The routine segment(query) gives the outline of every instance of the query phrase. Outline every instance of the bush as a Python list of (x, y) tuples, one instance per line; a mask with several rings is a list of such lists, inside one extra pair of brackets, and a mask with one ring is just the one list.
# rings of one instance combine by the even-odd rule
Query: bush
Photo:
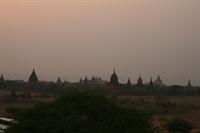
[(176, 117), (176, 118), (173, 119), (168, 122), (167, 125), (168, 131), (172, 133), (190, 133), (190, 132), (192, 129), (192, 124), (188, 122), (181, 118)]
[(10, 127), (7, 131), (7, 133), (153, 133), (151, 126), (150, 120), (151, 116), (147, 113), (134, 111), (135, 110), (125, 109), (120, 107), (114, 102), (110, 99), (106, 97), (96, 94), (88, 92), (83, 92), (81, 93), (77, 93), (69, 94), (59, 98), (52, 103), (36, 105), (35, 107), (28, 109), (19, 111), (15, 113), (16, 119), (18, 123)]

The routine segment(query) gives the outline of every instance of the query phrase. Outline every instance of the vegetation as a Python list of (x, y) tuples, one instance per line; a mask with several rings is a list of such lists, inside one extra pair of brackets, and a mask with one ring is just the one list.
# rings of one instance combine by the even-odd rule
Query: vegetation
[(190, 132), (192, 129), (192, 124), (181, 118), (177, 117), (173, 119), (168, 122), (167, 125), (168, 131), (172, 133), (190, 133)]
[(48, 103), (43, 103), (39, 104), (34, 107), (28, 109), (15, 111), (14, 115), (15, 115), (18, 122), (9, 128), (6, 132), (9, 133), (68, 133), (128, 133), (153, 133), (150, 120), (152, 116), (148, 113), (141, 112), (130, 109), (126, 109), (121, 107), (117, 104), (110, 98), (95, 93), (89, 92), (78, 92), (76, 93), (71, 93), (61, 97), (57, 98), (54, 102)]

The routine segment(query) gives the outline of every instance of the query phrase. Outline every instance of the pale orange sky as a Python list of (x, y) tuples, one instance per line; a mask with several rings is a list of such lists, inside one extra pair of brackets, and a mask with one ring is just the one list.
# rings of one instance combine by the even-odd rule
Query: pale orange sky
[(118, 73), (120, 81), (125, 82), (129, 76), (134, 83), (139, 75), (142, 74), (146, 83), (151, 77), (155, 78), (159, 72), (166, 84), (186, 84), (189, 78), (195, 84), (200, 85), (200, 63), (199, 59), (200, 41), (200, 1), (196, 0), (136, 0), (108, 0), (101, 1), (77, 0), (73, 1), (61, 0), (0, 0), (0, 73), (4, 74), (5, 78), (14, 79), (22, 79), (26, 80), (33, 68), (35, 68), (41, 80), (56, 80), (59, 75), (64, 79), (72, 81), (78, 81), (80, 77), (96, 75), (108, 79), (115, 66)]

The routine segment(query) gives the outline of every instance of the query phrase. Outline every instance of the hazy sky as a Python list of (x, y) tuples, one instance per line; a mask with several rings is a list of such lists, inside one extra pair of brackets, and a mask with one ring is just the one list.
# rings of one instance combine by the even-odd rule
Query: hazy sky
[(120, 81), (125, 82), (129, 76), (134, 83), (138, 77), (141, 72), (145, 82), (149, 81), (150, 77), (156, 78), (159, 72), (166, 84), (186, 84), (189, 78), (195, 84), (200, 85), (200, 4), (200, 0), (0, 0), (0, 72), (8, 79), (22, 79), (26, 80), (34, 67), (38, 74), (40, 80), (56, 80), (59, 75), (63, 79), (74, 81), (78, 81), (80, 77), (96, 75), (108, 80), (115, 66), (117, 71)]

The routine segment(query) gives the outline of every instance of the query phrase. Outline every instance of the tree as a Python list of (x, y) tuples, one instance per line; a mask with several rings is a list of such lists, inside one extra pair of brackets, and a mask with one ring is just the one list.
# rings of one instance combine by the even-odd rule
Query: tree
[(9, 133), (70, 133), (135, 133), (153, 133), (150, 120), (151, 117), (149, 113), (139, 112), (129, 109), (124, 109), (119, 106), (109, 98), (101, 95), (88, 92), (78, 93), (68, 94), (59, 98), (52, 103), (44, 104), (39, 104), (32, 108), (24, 110), (20, 110), (15, 113), (16, 119), (19, 122), (10, 127), (6, 132)]
[(177, 117), (171, 120), (167, 123), (167, 128), (169, 132), (174, 133), (190, 133), (190, 131), (191, 131), (193, 127), (192, 128), (192, 124), (181, 118)]

